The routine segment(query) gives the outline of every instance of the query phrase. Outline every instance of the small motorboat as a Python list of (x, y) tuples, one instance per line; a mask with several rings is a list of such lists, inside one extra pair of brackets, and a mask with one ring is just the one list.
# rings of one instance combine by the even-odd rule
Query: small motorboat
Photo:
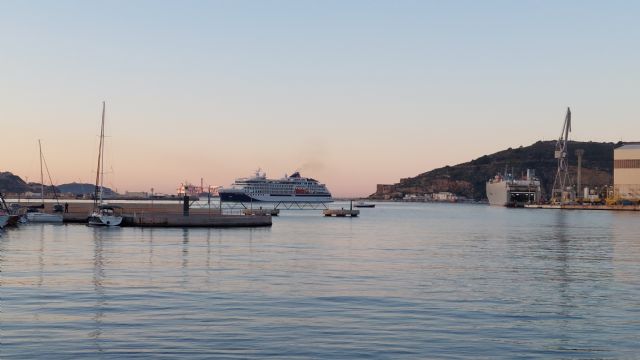
[(359, 201), (354, 204), (354, 207), (359, 208), (375, 208), (375, 204), (368, 203), (362, 202), (364, 201)]
[(97, 207), (88, 218), (88, 224), (95, 226), (119, 226), (124, 218), (116, 211), (122, 208), (118, 206), (104, 204)]

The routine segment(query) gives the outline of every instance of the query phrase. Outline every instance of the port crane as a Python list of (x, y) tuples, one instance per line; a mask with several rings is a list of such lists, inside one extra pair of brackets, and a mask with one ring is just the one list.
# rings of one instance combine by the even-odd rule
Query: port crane
[(555, 148), (555, 157), (558, 161), (558, 164), (552, 192), (552, 203), (564, 203), (573, 200), (573, 190), (569, 174), (568, 153), (568, 139), (571, 128), (571, 112), (568, 106), (564, 122), (563, 128)]

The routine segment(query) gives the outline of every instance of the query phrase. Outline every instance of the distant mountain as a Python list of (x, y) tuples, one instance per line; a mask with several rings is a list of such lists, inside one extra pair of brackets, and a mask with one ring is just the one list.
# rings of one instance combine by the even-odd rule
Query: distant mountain
[[(5, 193), (23, 193), (28, 192), (41, 193), (41, 184), (32, 182), (27, 183), (18, 176), (10, 172), (0, 172), (0, 192)], [(77, 195), (92, 194), (95, 189), (95, 184), (77, 183), (73, 183), (59, 185), (55, 187), (57, 193), (69, 193)], [(115, 193), (109, 188), (105, 187), (104, 190), (105, 195), (114, 195)], [(45, 185), (45, 193), (53, 193), (53, 187)]]
[[(414, 177), (401, 179), (399, 183), (388, 185), (378, 185), (377, 192), (369, 196), (373, 199), (388, 199), (401, 198), (405, 195), (410, 194), (422, 195), (426, 193), (443, 192), (451, 192), (457, 195), (477, 200), (486, 199), (485, 185), (487, 180), (499, 173), (504, 173), (505, 169), (517, 176), (526, 172), (526, 169), (533, 169), (542, 182), (544, 194), (550, 194), (552, 188), (557, 166), (557, 161), (554, 157), (555, 141), (539, 141), (527, 147), (511, 148), (489, 155), (485, 155), (471, 161), (453, 166), (447, 166), (423, 173)], [(613, 168), (613, 150), (616, 144), (611, 143), (585, 142), (569, 141), (569, 157), (570, 171), (575, 179), (577, 160), (575, 149), (584, 149), (582, 167), (582, 186), (598, 187), (611, 184)]]
[[(86, 183), (78, 183), (74, 182), (72, 183), (59, 185), (55, 187), (59, 193), (70, 193), (78, 195), (90, 194), (94, 193), (95, 189), (95, 185)], [(116, 193), (108, 187), (104, 187), (104, 191), (105, 195), (113, 195)]]
[(24, 192), (29, 191), (29, 185), (23, 180), (18, 176), (10, 172), (0, 172), (0, 192), (5, 193), (20, 193)]

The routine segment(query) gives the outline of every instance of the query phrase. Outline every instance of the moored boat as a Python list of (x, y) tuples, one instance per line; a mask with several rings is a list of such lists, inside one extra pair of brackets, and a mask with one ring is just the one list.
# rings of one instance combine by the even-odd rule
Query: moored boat
[[(63, 215), (58, 213), (54, 214), (44, 212), (44, 187), (43, 164), (44, 158), (43, 156), (41, 142), (42, 141), (38, 140), (40, 159), (41, 188), (41, 200), (42, 202), (40, 206), (36, 208), (34, 206), (33, 211), (29, 211), (24, 215), (28, 222), (39, 223), (63, 223)], [(49, 179), (51, 179), (48, 168), (45, 161), (45, 164), (46, 169)], [(51, 184), (54, 190), (54, 196), (57, 202), (57, 197), (55, 193), (55, 188), (51, 182)]]
[(498, 206), (517, 207), (524, 207), (525, 204), (533, 204), (541, 201), (541, 186), (540, 182), (535, 176), (533, 170), (527, 170), (527, 176), (522, 179), (516, 180), (512, 174), (497, 175), (486, 183), (486, 193), (490, 205)]
[(4, 213), (0, 213), (0, 228), (4, 228), (8, 223), (10, 219), (11, 215)]
[(25, 216), (28, 222), (39, 223), (63, 223), (63, 216), (60, 214), (52, 214), (41, 212), (26, 212)]
[(88, 225), (101, 226), (119, 226), (123, 219), (121, 214), (115, 211), (121, 207), (105, 204), (103, 200), (104, 163), (104, 138), (105, 102), (103, 102), (100, 139), (99, 147), (98, 162), (96, 174), (96, 178), (94, 196), (94, 207), (92, 212), (87, 219)]
[(370, 203), (366, 203), (363, 201), (359, 201), (354, 204), (354, 207), (361, 208), (375, 208), (375, 204)]
[(0, 193), (0, 229), (5, 227), (5, 226), (9, 225), (12, 218), (11, 212), (7, 206), (2, 193)]
[(121, 211), (121, 207), (113, 205), (101, 205), (97, 207), (87, 219), (89, 225), (98, 226), (120, 226), (122, 222), (123, 218), (120, 213)]

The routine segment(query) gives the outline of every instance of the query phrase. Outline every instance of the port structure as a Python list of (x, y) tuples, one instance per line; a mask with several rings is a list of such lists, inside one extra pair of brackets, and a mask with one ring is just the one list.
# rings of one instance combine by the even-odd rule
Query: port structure
[(568, 139), (571, 128), (571, 112), (568, 106), (564, 122), (563, 128), (560, 136), (556, 144), (554, 157), (558, 160), (558, 164), (553, 187), (551, 201), (553, 203), (564, 203), (571, 202), (574, 197), (574, 193), (569, 174), (568, 149)]
[(258, 202), (224, 201), (217, 197), (215, 198), (209, 197), (204, 202), (197, 199), (189, 201), (189, 207), (200, 208), (218, 209), (221, 213), (224, 209), (229, 210), (277, 210), (281, 209), (290, 210), (319, 210), (328, 209), (327, 204), (329, 202), (307, 202), (303, 201), (279, 202), (266, 202), (262, 201)]
[[(278, 209), (293, 210), (312, 210), (327, 209), (327, 202), (306, 202), (302, 201), (282, 202), (262, 202), (256, 202), (261, 209), (265, 205), (271, 206), (272, 204), (274, 210)], [(232, 202), (228, 201), (226, 202), (220, 201), (220, 206), (229, 209), (254, 209), (254, 203), (252, 202), (247, 203), (243, 202)]]

